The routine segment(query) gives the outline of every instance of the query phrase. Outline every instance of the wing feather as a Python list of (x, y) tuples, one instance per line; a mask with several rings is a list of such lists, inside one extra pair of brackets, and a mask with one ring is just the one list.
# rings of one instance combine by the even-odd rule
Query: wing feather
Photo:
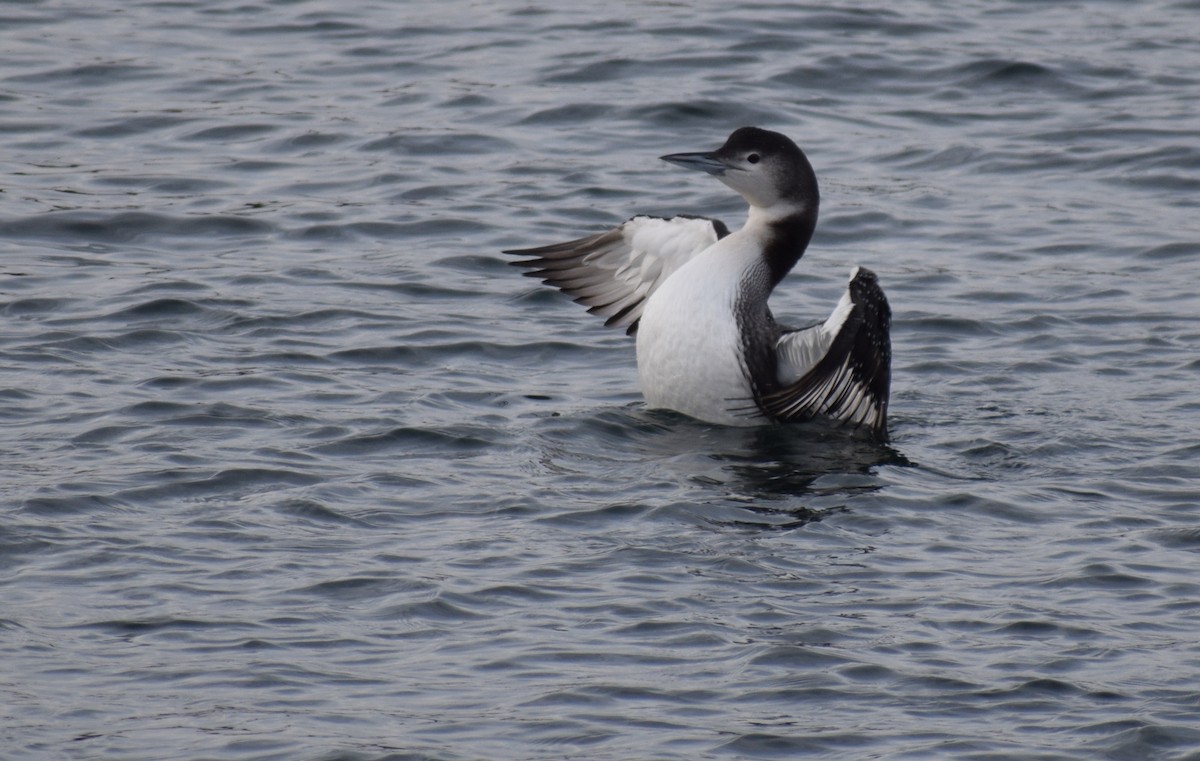
[(575, 240), (536, 248), (510, 250), (503, 253), (527, 257), (512, 264), (528, 269), (525, 275), (538, 278), (570, 295), (576, 302), (588, 306), (590, 312), (606, 319), (606, 325), (624, 328), (631, 334), (635, 332), (645, 301), (663, 281), (690, 259), (729, 233), (727, 227), (718, 220), (684, 215), (668, 218), (638, 215), (613, 229)]
[(781, 422), (803, 420), (818, 416), (827, 416), (857, 427), (866, 427), (878, 438), (887, 439), (887, 413), (890, 391), (890, 307), (874, 273), (864, 268), (857, 268), (852, 272), (846, 292), (826, 323), (784, 334), (777, 343), (781, 389), (763, 397), (761, 404), (768, 415)]

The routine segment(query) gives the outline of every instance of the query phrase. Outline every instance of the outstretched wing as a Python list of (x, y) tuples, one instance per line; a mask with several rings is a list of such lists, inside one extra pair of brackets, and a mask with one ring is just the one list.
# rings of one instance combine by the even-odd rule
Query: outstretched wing
[(770, 416), (782, 422), (798, 421), (818, 416), (827, 416), (857, 427), (866, 426), (878, 439), (887, 439), (887, 412), (890, 390), (890, 307), (874, 273), (866, 268), (856, 268), (851, 274), (847, 290), (826, 323), (783, 334), (777, 344), (781, 389), (763, 397), (760, 403)]
[(606, 318), (606, 325), (623, 328), (630, 334), (635, 333), (646, 299), (666, 278), (694, 256), (728, 234), (728, 228), (718, 220), (683, 215), (667, 218), (639, 215), (608, 231), (580, 239), (543, 247), (507, 251), (503, 253), (529, 257), (512, 264), (530, 269), (525, 274), (558, 288), (589, 308), (589, 312)]

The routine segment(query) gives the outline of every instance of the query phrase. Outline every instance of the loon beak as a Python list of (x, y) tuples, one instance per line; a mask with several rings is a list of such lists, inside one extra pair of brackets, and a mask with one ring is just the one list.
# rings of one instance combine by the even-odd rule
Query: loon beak
[(661, 156), (661, 160), (689, 169), (702, 171), (715, 176), (722, 176), (728, 168), (726, 164), (717, 157), (715, 153), (709, 152), (694, 152), (692, 153), (680, 153)]

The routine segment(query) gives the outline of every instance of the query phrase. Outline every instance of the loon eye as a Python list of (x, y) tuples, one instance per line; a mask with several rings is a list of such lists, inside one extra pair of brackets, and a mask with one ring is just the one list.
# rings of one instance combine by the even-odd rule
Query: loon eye
[(760, 155), (756, 153), (752, 153), (748, 155), (746, 160), (751, 164), (757, 164), (760, 160)]

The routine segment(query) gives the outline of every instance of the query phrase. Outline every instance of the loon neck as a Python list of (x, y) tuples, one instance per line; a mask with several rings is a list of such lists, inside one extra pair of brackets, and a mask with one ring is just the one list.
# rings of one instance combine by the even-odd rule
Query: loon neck
[(753, 234), (761, 240), (763, 259), (768, 268), (772, 290), (782, 280), (801, 258), (807, 247), (815, 229), (818, 212), (818, 204), (814, 201), (804, 205), (780, 204), (767, 208), (751, 206), (744, 229)]

